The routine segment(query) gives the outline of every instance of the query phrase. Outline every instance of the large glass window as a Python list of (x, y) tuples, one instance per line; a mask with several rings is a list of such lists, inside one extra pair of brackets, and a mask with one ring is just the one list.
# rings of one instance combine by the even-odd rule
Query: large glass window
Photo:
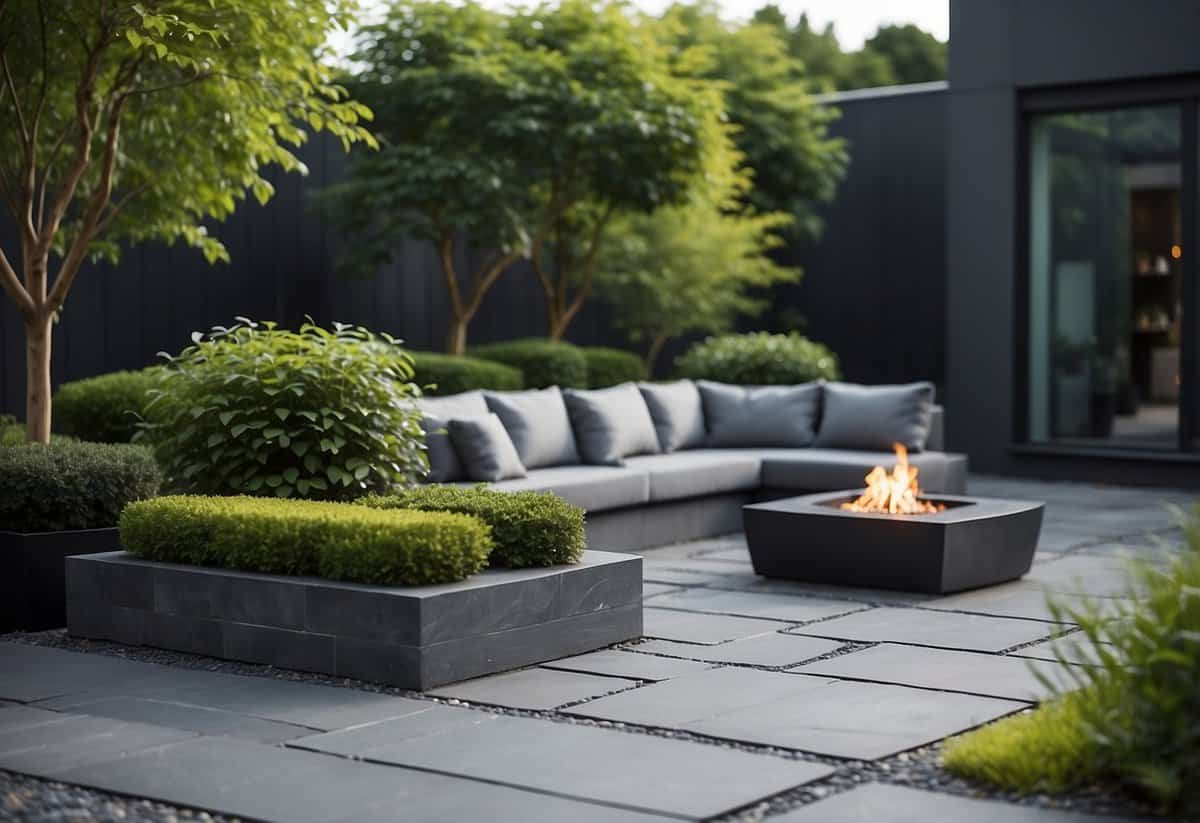
[(1034, 115), (1029, 122), (1029, 294), (1028, 431), (1031, 441), (1121, 446), (1142, 449), (1178, 449), (1185, 258), (1192, 250), (1183, 247), (1181, 210), (1183, 185), (1182, 106), (1163, 106)]

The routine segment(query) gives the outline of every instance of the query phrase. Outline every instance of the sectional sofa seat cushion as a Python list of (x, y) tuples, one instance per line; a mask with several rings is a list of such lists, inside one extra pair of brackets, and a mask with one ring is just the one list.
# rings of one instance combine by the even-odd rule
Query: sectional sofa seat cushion
[(578, 464), (580, 460), (562, 393), (556, 386), (544, 389), (509, 392), (484, 392), (485, 401), (490, 411), (498, 415), (509, 435), (525, 468), (532, 469), (553, 466)]
[(419, 405), (422, 415), (422, 428), (426, 435), (427, 454), (431, 470), (426, 478), (430, 482), (445, 482), (463, 479), (466, 475), (447, 433), (446, 424), (455, 417), (474, 417), (488, 414), (488, 408), (482, 391), (475, 390), (441, 397), (425, 397), (420, 400)]
[(747, 387), (700, 380), (698, 386), (702, 400), (707, 429), (707, 446), (726, 448), (751, 447), (804, 447), (812, 445), (821, 406), (821, 384), (816, 382), (790, 386)]
[(908, 384), (867, 386), (835, 382), (825, 383), (822, 419), (814, 446), (824, 448), (891, 450), (893, 442), (902, 444), (912, 451), (924, 450), (930, 432), (935, 389), (932, 383), (922, 381)]
[[(807, 449), (762, 449), (745, 451), (760, 459), (762, 466), (762, 486), (767, 489), (793, 491), (797, 494), (864, 487), (866, 474), (876, 465), (891, 467), (896, 460), (892, 450), (871, 451), (814, 447)], [(919, 484), (925, 492), (959, 494), (966, 490), (966, 456), (939, 452), (923, 452), (910, 455), (910, 464), (917, 467)]]
[(649, 476), (644, 472), (628, 468), (584, 465), (544, 468), (531, 471), (524, 478), (505, 481), (494, 484), (493, 488), (503, 491), (551, 491), (568, 502), (593, 512), (645, 505), (649, 500)]
[(563, 395), (579, 452), (584, 463), (597, 465), (620, 466), (626, 456), (659, 452), (658, 438), (647, 406), (635, 384), (631, 382), (596, 390), (565, 389)]
[(651, 502), (674, 500), (735, 491), (751, 491), (759, 487), (761, 478), (761, 459), (754, 453), (720, 449), (699, 449), (665, 454), (630, 457), (626, 461), (626, 468), (649, 474), (649, 496)]
[(509, 435), (498, 416), (492, 412), (481, 416), (453, 418), (447, 424), (450, 439), (463, 465), (467, 478), (479, 481), (496, 481), (526, 476), (526, 470)]
[(638, 387), (644, 399), (655, 427), (660, 451), (664, 453), (704, 446), (706, 434), (703, 405), (699, 389), (691, 379), (671, 382), (655, 383), (640, 383)]

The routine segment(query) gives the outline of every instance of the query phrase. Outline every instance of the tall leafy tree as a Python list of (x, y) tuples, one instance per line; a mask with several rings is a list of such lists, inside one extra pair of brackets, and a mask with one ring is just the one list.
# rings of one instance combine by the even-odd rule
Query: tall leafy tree
[(875, 35), (865, 42), (862, 53), (876, 55), (889, 64), (895, 83), (910, 83), (927, 82), (946, 79), (947, 45), (914, 24), (880, 26)]
[(210, 262), (229, 258), (220, 241), (206, 232), (205, 220), (226, 217), (249, 192), (264, 203), (274, 193), (262, 170), (271, 163), (290, 171), (304, 171), (291, 149), (304, 142), (307, 129), (329, 130), (346, 144), (374, 140), (359, 122), (370, 113), (335, 84), (320, 57), (330, 28), (349, 23), (353, 0), (239, 0), (235, 3), (204, 0), (142, 0), (141, 4), (111, 0), (0, 0), (0, 196), (16, 224), (17, 246), (0, 250), (0, 283), (22, 316), (26, 338), (27, 436), (47, 443), (51, 424), (51, 329), (86, 261), (99, 255), (116, 258), (123, 243), (181, 239), (200, 250)]

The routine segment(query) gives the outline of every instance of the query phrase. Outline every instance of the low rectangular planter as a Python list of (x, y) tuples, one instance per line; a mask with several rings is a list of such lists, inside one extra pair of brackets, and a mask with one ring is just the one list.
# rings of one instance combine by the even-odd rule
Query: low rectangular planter
[(65, 558), (69, 556), (112, 551), (120, 547), (118, 528), (110, 528), (27, 533), (0, 530), (0, 633), (20, 630), (35, 631), (63, 627), (66, 623), (65, 596)]
[(384, 587), (143, 561), (121, 551), (67, 560), (68, 630), (72, 635), (385, 683), (406, 688), (424, 689), (587, 651), (641, 636), (642, 557), (589, 550), (578, 565), (518, 570), (488, 570), (460, 583), (415, 587)]
[(839, 504), (855, 499), (862, 490), (791, 497), (744, 507), (743, 514), (747, 542), (756, 574), (816, 583), (930, 593), (947, 593), (980, 587), (1018, 578), (1030, 570), (1039, 535), (1044, 503), (939, 495), (925, 498), (946, 505), (945, 510), (933, 514), (899, 515), (864, 513), (842, 510)]

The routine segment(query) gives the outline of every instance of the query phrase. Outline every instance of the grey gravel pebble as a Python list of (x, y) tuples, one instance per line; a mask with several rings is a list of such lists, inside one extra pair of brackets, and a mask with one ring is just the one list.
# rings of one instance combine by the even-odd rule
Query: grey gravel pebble
[(172, 823), (188, 821), (199, 823), (225, 823), (236, 819), (211, 814), (207, 812), (180, 808), (144, 799), (128, 798), (0, 770), (0, 820), (27, 823), (55, 823), (73, 821), (92, 823)]

